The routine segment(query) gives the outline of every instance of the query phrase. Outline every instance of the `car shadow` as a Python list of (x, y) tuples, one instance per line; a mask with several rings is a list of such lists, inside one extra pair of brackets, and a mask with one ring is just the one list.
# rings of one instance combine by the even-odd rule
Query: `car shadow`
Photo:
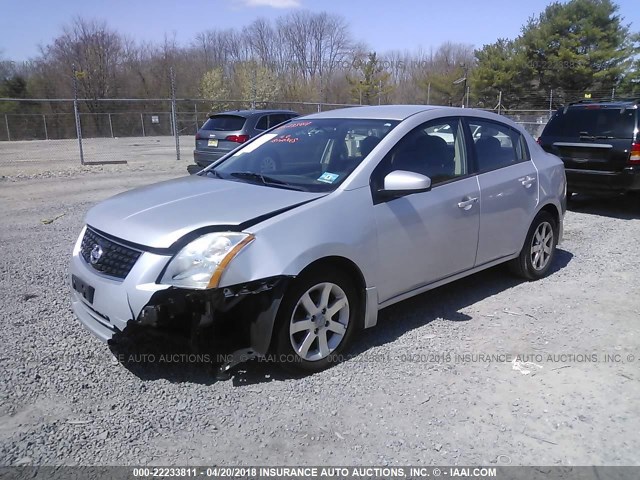
[(568, 209), (573, 212), (604, 216), (614, 218), (627, 220), (640, 218), (640, 194), (636, 193), (630, 193), (623, 195), (603, 195), (595, 196), (583, 194), (574, 194), (568, 204)]
[[(302, 377), (305, 376), (286, 371), (270, 359), (253, 359), (234, 367), (229, 374), (219, 374), (218, 369), (234, 350), (244, 346), (225, 339), (209, 351), (194, 352), (187, 341), (177, 337), (149, 336), (149, 330), (127, 331), (119, 338), (117, 343), (110, 345), (113, 354), (122, 365), (142, 380), (164, 379), (177, 383), (195, 383), (207, 385), (230, 379), (233, 385), (238, 387)], [(400, 337), (437, 319), (456, 322), (473, 321), (472, 317), (460, 311), (471, 305), (520, 284), (525, 281), (510, 274), (505, 266), (501, 265), (459, 280), (390, 306), (380, 311), (377, 326), (360, 332), (344, 355), (345, 359), (354, 358), (374, 347), (393, 342)], [(569, 265), (573, 255), (566, 250), (558, 249), (549, 276)]]

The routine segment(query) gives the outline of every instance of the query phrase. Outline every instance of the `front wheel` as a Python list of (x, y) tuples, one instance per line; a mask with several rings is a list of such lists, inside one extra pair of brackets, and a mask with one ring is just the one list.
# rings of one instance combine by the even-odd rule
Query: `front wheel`
[(514, 259), (510, 262), (510, 267), (514, 273), (528, 280), (535, 280), (545, 276), (550, 268), (554, 257), (558, 238), (558, 227), (556, 219), (549, 212), (542, 211), (535, 218), (531, 225), (526, 237), (524, 245), (518, 257)]
[(287, 369), (308, 372), (319, 372), (340, 361), (340, 354), (348, 344), (356, 326), (359, 313), (357, 292), (350, 278), (341, 272), (326, 268), (318, 268), (303, 274), (294, 281), (284, 298), (278, 313), (277, 324), (276, 352), (280, 363)]

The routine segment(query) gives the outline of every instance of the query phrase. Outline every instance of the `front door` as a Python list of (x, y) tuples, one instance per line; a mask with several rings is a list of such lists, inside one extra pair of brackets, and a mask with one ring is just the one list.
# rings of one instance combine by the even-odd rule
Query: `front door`
[[(470, 175), (461, 120), (455, 116), (424, 123), (406, 135), (384, 158), (373, 173), (371, 182), (378, 236), (379, 259), (378, 286), (379, 299), (381, 303), (402, 294), (473, 267), (475, 262), (479, 228), (480, 196), (477, 178)], [(432, 180), (432, 189), (427, 192), (411, 194), (399, 198), (387, 199), (375, 194), (383, 185), (385, 175), (396, 170), (411, 171), (429, 176)]]

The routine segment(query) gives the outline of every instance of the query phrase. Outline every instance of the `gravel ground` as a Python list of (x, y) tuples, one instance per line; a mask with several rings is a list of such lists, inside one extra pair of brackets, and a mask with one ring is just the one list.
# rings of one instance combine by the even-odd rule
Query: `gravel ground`
[(2, 299), (0, 343), (0, 465), (266, 464), (397, 465), (405, 464), (586, 465), (636, 465), (640, 463), (640, 417), (636, 414), (640, 399), (640, 290), (640, 205), (636, 199), (578, 199), (565, 219), (565, 238), (550, 276), (536, 283), (523, 283), (497, 267), (383, 310), (378, 327), (361, 333), (350, 351), (353, 358), (327, 371), (300, 379), (286, 374), (270, 363), (254, 361), (242, 365), (229, 380), (216, 380), (207, 363), (145, 361), (141, 355), (121, 364), (107, 347), (85, 331), (71, 313), (67, 282), (67, 263), (86, 210), (97, 201), (129, 188), (181, 175), (187, 161), (77, 171), (63, 166), (50, 174), (27, 173), (0, 164), (0, 245), (0, 294)]

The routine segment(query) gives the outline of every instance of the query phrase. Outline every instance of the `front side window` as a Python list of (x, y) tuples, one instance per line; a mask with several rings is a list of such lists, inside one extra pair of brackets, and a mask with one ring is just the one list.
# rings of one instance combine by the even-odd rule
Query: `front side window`
[(207, 170), (208, 174), (231, 180), (259, 183), (270, 186), (318, 192), (331, 191), (344, 181), (373, 149), (398, 123), (398, 121), (362, 119), (312, 119), (308, 120), (292, 120), (257, 138), (211, 169)]
[(477, 163), (478, 170), (480, 173), (508, 166), (526, 160), (528, 155), (524, 138), (520, 133), (508, 126), (500, 123), (481, 119), (471, 118), (468, 120), (470, 129), (473, 133), (473, 140)]
[(389, 152), (376, 169), (372, 178), (373, 188), (378, 189), (382, 188), (384, 176), (392, 171), (399, 170), (414, 172), (427, 176), (431, 179), (433, 187), (466, 175), (468, 173), (462, 124), (456, 116), (428, 122), (416, 128), (403, 137), (393, 149)]

